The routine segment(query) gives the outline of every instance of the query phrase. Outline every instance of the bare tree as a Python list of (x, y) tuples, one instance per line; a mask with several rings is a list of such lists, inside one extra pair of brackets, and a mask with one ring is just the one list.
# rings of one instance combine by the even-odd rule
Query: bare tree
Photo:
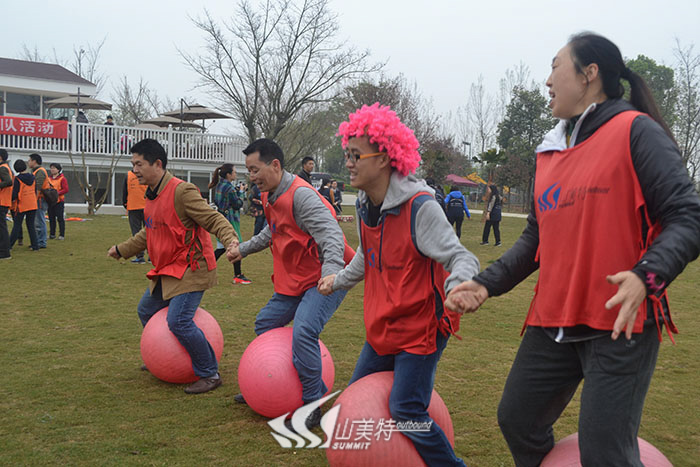
[(192, 21), (206, 36), (206, 50), (200, 54), (190, 54), (179, 50), (185, 61), (200, 77), (200, 86), (210, 91), (218, 99), (220, 107), (236, 116), (245, 128), (249, 140), (254, 140), (262, 134), (274, 139), (305, 106), (328, 101), (338, 92), (342, 83), (380, 69), (379, 65), (369, 64), (369, 51), (359, 52), (336, 39), (338, 28), (337, 16), (329, 10), (329, 0), (306, 0), (300, 3), (287, 0), (268, 0), (257, 6), (247, 0), (241, 0), (234, 17), (221, 25), (206, 11), (202, 19)]
[(113, 153), (111, 157), (107, 171), (107, 179), (103, 186), (102, 182), (103, 178), (102, 171), (96, 170), (97, 178), (95, 185), (89, 182), (87, 164), (84, 150), (80, 155), (80, 159), (77, 165), (74, 158), (74, 154), (69, 152), (68, 155), (71, 162), (72, 169), (80, 187), (80, 191), (87, 204), (87, 210), (89, 215), (93, 215), (101, 208), (110, 192), (111, 180), (114, 175), (117, 165), (122, 156), (119, 154)]
[(498, 121), (497, 108), (497, 104), (493, 96), (488, 93), (484, 85), (483, 75), (479, 75), (477, 83), (473, 83), (470, 88), (468, 104), (467, 104), (469, 124), (473, 130), (474, 140), (472, 144), (476, 144), (479, 153), (483, 153), (495, 144), (495, 137)]
[(100, 42), (95, 45), (90, 44), (84, 45), (78, 45), (73, 47), (74, 58), (70, 65), (73, 71), (81, 77), (89, 81), (95, 85), (97, 89), (96, 95), (100, 94), (106, 82), (106, 75), (99, 70), (100, 62), (100, 58), (101, 50), (106, 41), (106, 35)]
[(67, 66), (67, 61), (59, 59), (56, 49), (52, 49), (53, 55), (52, 57), (48, 56), (45, 56), (39, 52), (38, 48), (35, 44), (33, 49), (26, 45), (27, 44), (22, 44), (22, 50), (19, 57), (22, 60), (34, 62), (51, 63), (57, 64), (63, 66)]
[(681, 154), (692, 179), (697, 182), (700, 169), (700, 55), (694, 53), (694, 45), (683, 47), (677, 38), (674, 53), (677, 59), (676, 72), (676, 85), (678, 89), (676, 108), (677, 119), (674, 127), (676, 139), (680, 148)]

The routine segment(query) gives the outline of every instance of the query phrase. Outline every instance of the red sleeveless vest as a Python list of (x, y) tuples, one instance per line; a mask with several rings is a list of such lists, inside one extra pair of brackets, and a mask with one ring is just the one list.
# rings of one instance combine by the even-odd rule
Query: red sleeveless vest
[[(149, 279), (162, 275), (171, 276), (181, 280), (188, 267), (194, 271), (199, 268), (199, 262), (195, 259), (201, 252), (205, 259), (209, 272), (217, 267), (209, 233), (197, 224), (193, 230), (186, 229), (176, 212), (174, 205), (175, 188), (184, 181), (173, 177), (155, 199), (146, 201), (144, 212), (147, 235), (147, 246), (149, 255), (154, 267), (146, 274)], [(190, 242), (186, 242), (187, 233), (191, 234)], [(198, 238), (202, 249), (198, 250), (197, 240)]]
[[(269, 192), (261, 192), (261, 200), (272, 236), (271, 243), (271, 248), (273, 255), (273, 272), (272, 279), (275, 292), (286, 295), (296, 296), (300, 295), (310, 288), (316, 286), (321, 276), (321, 265), (318, 254), (318, 247), (312, 236), (301, 230), (294, 219), (293, 212), (294, 193), (301, 186), (312, 188), (310, 184), (296, 176), (293, 182), (288, 190), (284, 193), (272, 204), (268, 203)], [(350, 262), (355, 253), (343, 236), (345, 245), (344, 260), (346, 265)], [(315, 190), (314, 191), (335, 218), (335, 211), (328, 201)]]
[(417, 197), (428, 193), (418, 193), (402, 205), (398, 215), (385, 214), (382, 221), (375, 227), (370, 227), (361, 221), (361, 238), (365, 262), (364, 317), (367, 340), (379, 355), (395, 354), (404, 351), (414, 354), (425, 355), (435, 352), (436, 333), (439, 329), (444, 334), (457, 332), (459, 327), (459, 315), (445, 309), (439, 323), (436, 316), (435, 291), (439, 293), (443, 303), (445, 299), (444, 282), (448, 274), (441, 264), (425, 256), (417, 250), (411, 237), (411, 216), (412, 204)]
[[(660, 226), (650, 222), (643, 194), (632, 162), (630, 150), (630, 131), (634, 119), (641, 114), (634, 110), (619, 114), (606, 123), (587, 140), (576, 146), (564, 150), (538, 153), (535, 188), (535, 208), (539, 231), (538, 257), (540, 265), (539, 279), (525, 325), (552, 327), (566, 327), (582, 324), (598, 330), (612, 330), (620, 307), (607, 311), (604, 305), (618, 290), (618, 286), (607, 283), (605, 276), (632, 269), (660, 231)], [(646, 315), (647, 299), (639, 308), (633, 332), (641, 332)], [(642, 221), (650, 227), (643, 244)], [(660, 303), (654, 303), (658, 318)], [(669, 322), (669, 329), (675, 332), (675, 326)]]

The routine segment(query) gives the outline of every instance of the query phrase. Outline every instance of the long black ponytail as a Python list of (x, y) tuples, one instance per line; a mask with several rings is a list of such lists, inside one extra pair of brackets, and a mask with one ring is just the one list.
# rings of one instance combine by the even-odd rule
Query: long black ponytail
[(583, 74), (583, 68), (592, 63), (597, 64), (603, 87), (603, 91), (608, 98), (622, 98), (625, 91), (620, 79), (626, 79), (630, 85), (630, 103), (638, 110), (647, 114), (659, 124), (675, 143), (675, 138), (662, 116), (650, 90), (643, 78), (628, 68), (625, 64), (619, 49), (614, 43), (602, 36), (587, 31), (570, 37), (569, 43), (575, 68), (578, 72)]
[(219, 182), (219, 178), (225, 178), (226, 176), (234, 171), (234, 165), (230, 163), (226, 163), (221, 166), (215, 169), (213, 173), (212, 180), (208, 186), (210, 190), (216, 186)]

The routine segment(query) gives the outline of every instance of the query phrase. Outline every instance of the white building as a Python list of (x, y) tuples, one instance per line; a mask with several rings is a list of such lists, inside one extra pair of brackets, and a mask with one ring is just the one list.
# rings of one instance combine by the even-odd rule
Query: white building
[[(59, 65), (0, 58), (0, 147), (8, 150), (11, 162), (19, 158), (26, 160), (31, 153), (39, 153), (47, 170), (51, 162), (61, 163), (69, 183), (70, 191), (66, 198), (66, 210), (72, 212), (84, 212), (87, 204), (81, 192), (77, 176), (85, 172), (89, 183), (98, 187), (98, 194), (107, 191), (107, 197), (100, 212), (121, 212), (123, 182), (130, 167), (129, 147), (143, 138), (153, 138), (162, 143), (168, 153), (168, 168), (177, 176), (198, 185), (204, 197), (210, 197), (208, 186), (213, 170), (224, 162), (234, 163), (239, 174), (245, 173), (243, 150), (247, 143), (238, 137), (165, 129), (148, 129), (105, 125), (101, 122), (77, 123), (74, 117), (68, 122), (68, 130), (58, 137), (47, 137), (38, 133), (17, 135), (18, 128), (51, 127), (53, 119), (66, 118), (66, 109), (48, 109), (45, 101), (71, 95), (91, 96), (96, 93), (95, 85)], [(106, 181), (112, 166), (117, 168), (108, 186)]]

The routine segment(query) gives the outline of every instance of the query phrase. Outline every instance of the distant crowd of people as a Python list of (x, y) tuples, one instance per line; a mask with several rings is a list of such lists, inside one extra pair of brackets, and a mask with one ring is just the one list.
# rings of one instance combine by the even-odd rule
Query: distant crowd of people
[[(65, 223), (64, 204), (65, 196), (69, 190), (68, 182), (59, 163), (51, 163), (48, 172), (43, 166), (42, 156), (35, 153), (30, 155), (27, 161), (20, 159), (15, 160), (11, 169), (7, 150), (0, 148), (0, 260), (11, 258), (11, 250), (15, 244), (22, 247), (24, 239), (22, 223), (25, 222), (30, 241), (29, 247), (33, 252), (47, 247), (47, 237), (46, 214), (49, 219), (49, 239), (65, 240)], [(11, 214), (13, 225), (11, 232), (8, 232), (7, 213)], [(58, 238), (56, 236), (58, 226)]]

